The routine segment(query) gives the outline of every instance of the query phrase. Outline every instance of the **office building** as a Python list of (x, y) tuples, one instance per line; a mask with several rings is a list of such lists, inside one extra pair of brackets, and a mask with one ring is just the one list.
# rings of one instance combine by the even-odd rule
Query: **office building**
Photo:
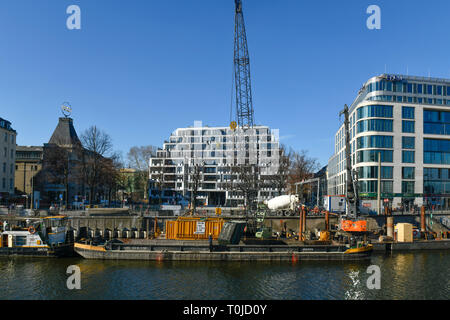
[[(358, 175), (358, 187), (362, 206), (376, 211), (378, 207), (377, 200), (378, 180), (378, 156), (381, 156), (381, 195), (383, 203), (389, 204), (393, 208), (403, 208), (408, 210), (415, 206), (430, 204), (447, 210), (450, 206), (450, 80), (422, 77), (383, 74), (369, 79), (359, 91), (356, 98), (349, 108), (350, 124), (350, 138), (352, 167)], [(346, 165), (345, 156), (345, 129), (343, 123), (335, 135), (335, 151), (328, 164), (328, 194), (333, 195), (345, 194)]]

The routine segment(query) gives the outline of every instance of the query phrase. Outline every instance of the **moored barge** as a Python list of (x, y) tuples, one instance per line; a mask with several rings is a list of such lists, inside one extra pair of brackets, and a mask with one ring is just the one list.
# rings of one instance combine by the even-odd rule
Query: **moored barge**
[(123, 243), (117, 241), (109, 241), (104, 244), (100, 245), (79, 242), (74, 244), (74, 249), (78, 254), (87, 259), (118, 260), (143, 260), (166, 261), (293, 261), (316, 260), (333, 260), (337, 261), (348, 260), (361, 260), (370, 258), (373, 248), (371, 244), (359, 244), (353, 248), (348, 245), (249, 245), (242, 244), (236, 245), (211, 246), (206, 243), (187, 244), (183, 243), (179, 244), (175, 243), (171, 244), (166, 242), (159, 244), (156, 241), (151, 244), (131, 244)]

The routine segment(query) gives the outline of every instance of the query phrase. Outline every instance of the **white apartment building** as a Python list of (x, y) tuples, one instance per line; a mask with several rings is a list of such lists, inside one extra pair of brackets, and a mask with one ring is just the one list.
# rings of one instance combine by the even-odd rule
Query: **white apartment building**
[[(240, 177), (233, 169), (237, 166), (254, 165), (253, 169), (259, 180), (268, 182), (278, 170), (279, 158), (279, 130), (272, 130), (265, 126), (256, 126), (245, 131), (239, 128), (234, 131), (228, 127), (213, 127), (203, 126), (201, 122), (196, 121), (193, 127), (176, 129), (158, 152), (156, 157), (150, 159), (149, 168), (149, 174), (151, 185), (149, 198), (154, 200), (160, 197), (159, 191), (162, 190), (162, 197), (164, 203), (176, 203), (182, 199), (189, 199), (192, 189), (192, 170), (194, 166), (201, 166), (199, 198), (204, 205), (219, 206), (235, 206), (244, 204), (244, 196), (237, 186), (241, 181)], [(261, 201), (278, 195), (279, 191), (269, 183), (265, 183), (258, 192), (257, 200)]]
[[(358, 174), (358, 183), (361, 205), (372, 210), (377, 211), (378, 154), (381, 154), (381, 198), (395, 208), (409, 209), (415, 205), (420, 206), (424, 204), (450, 209), (450, 80), (422, 77), (383, 74), (369, 79), (360, 90), (357, 97), (349, 108), (350, 124), (350, 136), (352, 167)], [(333, 195), (345, 195), (346, 164), (345, 157), (345, 129), (343, 123), (335, 135), (335, 151), (328, 164), (328, 194)]]
[(15, 163), (16, 149), (16, 137), (17, 133), (11, 126), (11, 122), (4, 119), (0, 118), (0, 201), (14, 194)]

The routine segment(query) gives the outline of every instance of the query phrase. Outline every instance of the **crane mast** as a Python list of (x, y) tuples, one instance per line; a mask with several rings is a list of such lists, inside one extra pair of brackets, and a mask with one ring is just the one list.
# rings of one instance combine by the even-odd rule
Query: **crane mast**
[(242, 7), (242, 0), (235, 0), (235, 25), (234, 48), (234, 72), (235, 80), (236, 98), (237, 120), (238, 126), (242, 128), (251, 128), (254, 124), (254, 113), (252, 99), (249, 56), (247, 42), (243, 12)]
[(347, 206), (346, 211), (347, 216), (351, 218), (356, 218), (358, 215), (358, 202), (357, 181), (356, 175), (352, 169), (351, 155), (350, 144), (349, 119), (349, 110), (347, 105), (345, 105), (343, 110), (341, 111), (339, 115), (344, 115), (345, 142), (346, 168), (347, 178), (345, 182), (346, 186), (346, 202)]

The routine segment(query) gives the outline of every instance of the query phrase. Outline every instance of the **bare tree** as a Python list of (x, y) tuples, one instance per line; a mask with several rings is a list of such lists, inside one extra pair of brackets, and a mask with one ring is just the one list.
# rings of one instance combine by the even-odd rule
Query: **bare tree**
[(254, 202), (256, 199), (262, 183), (259, 174), (259, 166), (252, 164), (248, 165), (237, 165), (232, 167), (231, 170), (232, 173), (237, 174), (237, 181), (233, 181), (234, 188), (241, 191), (244, 197), (244, 204), (245, 212), (247, 215), (249, 210), (254, 209), (253, 206)]
[(108, 204), (110, 205), (114, 193), (116, 195), (115, 197), (117, 200), (117, 192), (120, 182), (120, 170), (123, 166), (123, 162), (121, 160), (121, 156), (119, 152), (115, 152), (108, 158), (102, 158), (101, 174), (100, 172), (101, 178), (101, 184), (103, 187), (108, 200)]
[(303, 150), (299, 152), (294, 151), (290, 149), (290, 167), (288, 179), (288, 184), (291, 190), (291, 192), (295, 192), (294, 184), (303, 180), (312, 178), (313, 174), (320, 169), (320, 164), (317, 159), (309, 156), (307, 151)]
[(287, 190), (289, 177), (291, 170), (292, 150), (287, 150), (286, 145), (280, 145), (279, 152), (279, 162), (278, 167), (274, 175), (271, 175), (267, 180), (277, 191), (279, 196), (280, 195)]
[(136, 189), (141, 191), (143, 194), (143, 199), (145, 199), (149, 192), (149, 175), (148, 177), (149, 162), (150, 158), (155, 155), (157, 148), (153, 146), (145, 146), (137, 147), (135, 146), (130, 149), (127, 155), (128, 161), (128, 166), (136, 170), (135, 177), (135, 183)]
[(202, 164), (195, 164), (191, 166), (190, 166), (189, 170), (190, 174), (190, 182), (191, 192), (190, 201), (192, 210), (191, 213), (195, 215), (196, 211), (198, 194), (199, 194), (199, 190), (201, 186), (202, 176), (204, 172), (204, 163), (200, 163)]
[(85, 180), (90, 189), (89, 196), (89, 204), (92, 204), (94, 197), (101, 182), (103, 172), (106, 165), (104, 158), (110, 154), (112, 150), (112, 141), (110, 136), (96, 127), (97, 126), (92, 126), (84, 131), (81, 136), (81, 141), (86, 152), (84, 153), (83, 170)]

